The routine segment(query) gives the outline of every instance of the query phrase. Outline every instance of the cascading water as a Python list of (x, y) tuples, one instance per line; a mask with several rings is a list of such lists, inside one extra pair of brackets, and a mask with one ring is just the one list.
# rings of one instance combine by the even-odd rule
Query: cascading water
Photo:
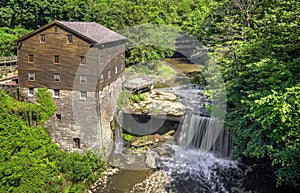
[(188, 149), (200, 149), (205, 152), (214, 152), (217, 156), (225, 158), (230, 156), (230, 152), (232, 148), (232, 140), (229, 134), (228, 130), (224, 130), (222, 122), (216, 118), (201, 116), (193, 114), (187, 114), (183, 122), (182, 128), (178, 142), (181, 147)]
[[(152, 149), (155, 156), (158, 169), (151, 174), (146, 179), (127, 188), (127, 176), (117, 182), (126, 185), (126, 188), (119, 192), (127, 192), (134, 193), (143, 192), (176, 193), (199, 193), (230, 192), (239, 193), (278, 192), (273, 187), (276, 185), (270, 185), (272, 188), (262, 189), (261, 182), (265, 180), (266, 176), (258, 179), (256, 174), (249, 179), (248, 174), (252, 173), (255, 166), (248, 166), (236, 161), (230, 160), (230, 151), (232, 147), (232, 140), (228, 131), (223, 129), (222, 122), (215, 118), (208, 117), (204, 108), (203, 102), (208, 101), (203, 96), (203, 87), (194, 85), (177, 88), (168, 89), (182, 98), (178, 100), (185, 101), (193, 106), (187, 106), (188, 111), (182, 123), (182, 127), (178, 130), (176, 139), (177, 145), (174, 145), (174, 141), (165, 144)], [(116, 130), (115, 149), (115, 153), (121, 153), (123, 147), (120, 126), (123, 122), (122, 112), (118, 111), (118, 125)], [(108, 192), (117, 192), (113, 185)], [(133, 175), (139, 178), (138, 172)], [(201, 102), (197, 101), (197, 96), (199, 97)], [(196, 108), (196, 104), (200, 105), (200, 108)], [(184, 98), (185, 96), (191, 99)]]
[(181, 97), (181, 101), (187, 101), (186, 105), (189, 112), (185, 116), (181, 129), (177, 138), (178, 145), (172, 146), (174, 152), (173, 156), (169, 157), (167, 156), (160, 159), (159, 164), (160, 169), (166, 172), (171, 177), (169, 183), (166, 184), (167, 192), (229, 192), (240, 189), (240, 185), (242, 184), (242, 172), (237, 165), (237, 162), (225, 158), (229, 158), (232, 147), (232, 140), (227, 130), (224, 130), (222, 122), (216, 118), (208, 117), (206, 111), (200, 110), (204, 106), (203, 101), (207, 101), (203, 95), (202, 87), (192, 85), (192, 86), (175, 89), (178, 96)]
[(122, 135), (122, 131), (120, 130), (122, 130), (123, 114), (122, 110), (119, 110), (118, 112), (116, 124), (115, 135), (115, 142), (114, 153), (119, 154), (121, 154), (123, 150), (123, 146), (124, 144)]

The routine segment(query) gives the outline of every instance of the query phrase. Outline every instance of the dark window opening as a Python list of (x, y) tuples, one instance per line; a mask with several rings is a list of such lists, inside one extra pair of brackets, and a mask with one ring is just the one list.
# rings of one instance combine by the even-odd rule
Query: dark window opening
[(34, 61), (34, 55), (30, 54), (29, 56), (28, 54), (28, 61), (29, 63), (33, 63)]
[(35, 73), (28, 73), (28, 80), (31, 81), (35, 81)]
[(74, 143), (74, 148), (80, 148), (80, 138), (75, 138), (73, 139)]
[(46, 35), (44, 34), (40, 34), (40, 43), (45, 43), (46, 41)]
[(86, 64), (86, 57), (84, 56), (80, 56), (80, 64)]
[(67, 35), (67, 42), (68, 44), (72, 44), (73, 42), (73, 40), (72, 35)]
[(62, 114), (56, 114), (56, 117), (60, 122), (62, 117), (61, 115)]
[(104, 57), (102, 55), (100, 58), (100, 64), (103, 64), (104, 62)]
[(59, 89), (54, 89), (54, 95), (55, 97), (59, 97), (60, 96), (60, 92)]
[(29, 96), (33, 96), (34, 94), (34, 88), (29, 88), (28, 92)]
[(53, 59), (54, 61), (53, 60), (54, 64), (56, 64), (60, 63), (59, 55), (54, 55)]

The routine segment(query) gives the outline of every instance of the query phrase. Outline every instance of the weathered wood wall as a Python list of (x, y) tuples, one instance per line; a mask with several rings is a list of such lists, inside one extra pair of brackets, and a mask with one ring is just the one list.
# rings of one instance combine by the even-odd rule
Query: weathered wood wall
[[(125, 50), (124, 41), (114, 42), (97, 45), (93, 45), (80, 37), (59, 26), (58, 25), (59, 31), (54, 33), (54, 27), (53, 25), (40, 32), (30, 37), (18, 46), (19, 83), (19, 87), (27, 87), (37, 88), (42, 87), (51, 89), (68, 90), (78, 90), (95, 91), (108, 85), (119, 77), (124, 70), (124, 52)], [(83, 85), (79, 81), (80, 74), (87, 76), (87, 84)], [(35, 73), (35, 81), (28, 81), (28, 73)], [(69, 34), (73, 35), (73, 44), (67, 44), (67, 37)], [(46, 38), (46, 43), (40, 43), (40, 34), (45, 34)], [(60, 82), (54, 82), (54, 74), (60, 74)], [(58, 55), (60, 61), (58, 65), (54, 63), (54, 55)], [(29, 62), (28, 59), (29, 54), (34, 56), (34, 62)], [(81, 57), (86, 56), (86, 64), (81, 64)], [(103, 74), (104, 81), (98, 80), (101, 78), (101, 74)], [(108, 79), (108, 73), (110, 70), (111, 77)], [(114, 73), (117, 66), (118, 72)]]

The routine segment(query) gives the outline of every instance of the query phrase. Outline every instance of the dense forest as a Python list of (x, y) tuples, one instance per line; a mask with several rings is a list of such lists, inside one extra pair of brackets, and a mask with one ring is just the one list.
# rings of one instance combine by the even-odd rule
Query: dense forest
[[(236, 158), (247, 157), (260, 159), (265, 158), (270, 159), (274, 168), (278, 185), (285, 185), (300, 186), (300, 64), (300, 2), (296, 0), (226, 0), (222, 1), (214, 0), (126, 0), (8, 0), (0, 2), (0, 56), (16, 55), (15, 39), (37, 28), (54, 20), (77, 21), (94, 21), (113, 30), (118, 30), (126, 27), (149, 23), (153, 24), (175, 26), (199, 39), (209, 49), (209, 53), (221, 70), (225, 82), (227, 101), (226, 127), (232, 131), (234, 138), (234, 154)], [(55, 167), (58, 163), (53, 156), (46, 153), (50, 151), (58, 152), (57, 148), (45, 136), (45, 132), (40, 128), (30, 128), (23, 123), (15, 124), (21, 121), (5, 107), (2, 93), (1, 98), (1, 171), (1, 186), (20, 185), (21, 174), (16, 171), (25, 171), (22, 164), (17, 164), (15, 155), (17, 150), (23, 159), (37, 159), (31, 164), (42, 164), (37, 167), (45, 167), (43, 176), (48, 172), (53, 171), (52, 178), (39, 177), (38, 180), (57, 180), (54, 176), (62, 172), (63, 167)], [(155, 47), (137, 47), (127, 53), (127, 65), (142, 60), (157, 59), (170, 56), (170, 51)], [(2, 139), (7, 139), (21, 129), (29, 135), (39, 135), (32, 130), (38, 130), (43, 137), (31, 143), (34, 147), (28, 147), (26, 151), (20, 151), (20, 146), (21, 141), (15, 141), (16, 145), (9, 149), (10, 153), (3, 154), (2, 149), (7, 146), (8, 141)], [(33, 154), (39, 150), (44, 151), (41, 158)], [(8, 160), (12, 160), (7, 164), (16, 164), (11, 166), (3, 165)], [(37, 176), (27, 176), (26, 178), (37, 178)]]

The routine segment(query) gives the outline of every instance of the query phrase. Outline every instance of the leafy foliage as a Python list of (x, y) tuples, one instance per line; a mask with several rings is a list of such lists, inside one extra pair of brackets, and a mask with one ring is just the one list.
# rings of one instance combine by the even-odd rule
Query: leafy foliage
[(20, 37), (30, 32), (30, 30), (27, 30), (21, 27), (17, 27), (12, 29), (8, 27), (0, 27), (0, 56), (7, 56), (16, 55), (16, 44), (14, 41)]
[(105, 166), (105, 162), (95, 154), (88, 152), (84, 155), (80, 155), (76, 153), (69, 153), (59, 150), (58, 146), (52, 142), (45, 129), (41, 127), (29, 127), (24, 120), (24, 113), (22, 110), (28, 111), (26, 107), (34, 109), (40, 109), (39, 113), (43, 113), (49, 116), (54, 109), (45, 106), (41, 111), (41, 106), (48, 104), (51, 98), (47, 96), (46, 90), (39, 91), (41, 105), (22, 102), (18, 102), (13, 99), (0, 90), (0, 150), (0, 192), (82, 192), (93, 182), (97, 179)]
[(136, 93), (134, 93), (130, 96), (130, 100), (135, 103), (139, 103), (139, 102), (147, 100), (146, 99), (146, 98), (140, 91)]
[[(173, 0), (120, 0), (116, 1), (98, 0), (9, 0), (0, 2), (0, 55), (16, 55), (16, 47), (13, 41), (28, 32), (54, 20), (79, 21), (95, 21), (113, 30), (125, 29), (124, 35), (129, 37), (128, 45), (129, 49), (126, 55), (126, 66), (138, 63), (147, 65), (148, 69), (141, 67), (141, 73), (163, 72), (161, 76), (168, 77), (167, 69), (156, 67), (156, 60), (172, 55), (174, 48), (173, 42), (164, 41), (167, 34), (173, 35), (177, 32), (159, 29), (159, 25), (171, 26), (173, 29), (180, 28), (195, 36), (213, 51), (212, 55), (221, 71), (225, 82), (226, 88), (219, 86), (210, 87), (207, 93), (216, 95), (221, 90), (226, 89), (227, 98), (227, 127), (231, 129), (234, 135), (235, 156), (241, 155), (260, 158), (268, 157), (272, 160), (278, 179), (278, 184), (291, 184), (299, 187), (299, 165), (300, 159), (299, 136), (299, 110), (300, 58), (299, 0), (276, 1), (272, 0), (226, 0), (222, 1), (190, 0), (177, 1)], [(76, 163), (66, 159), (64, 167), (57, 165), (59, 157), (63, 157), (48, 139), (44, 130), (38, 127), (31, 127), (34, 123), (41, 124), (54, 110), (50, 101), (36, 105), (17, 102), (1, 94), (1, 120), (0, 124), (1, 140), (1, 191), (15, 191), (30, 192), (30, 186), (37, 192), (44, 190), (62, 192), (61, 184), (68, 184), (72, 180), (79, 181), (94, 169), (87, 165), (83, 166), (81, 158), (74, 156)], [(192, 82), (209, 82), (220, 78), (220, 74), (216, 74), (217, 69), (211, 68), (205, 76), (206, 80), (201, 75)], [(73, 171), (71, 165), (82, 168), (82, 171)], [(119, 106), (129, 102), (127, 96), (125, 100), (119, 102)], [(68, 173), (62, 173), (60, 169), (70, 167)], [(27, 173), (27, 168), (34, 174), (40, 172), (39, 177)], [(160, 46), (154, 46), (151, 37), (155, 37), (155, 44)], [(142, 25), (150, 22), (153, 27)], [(50, 157), (55, 157), (54, 161), (49, 161)], [(68, 187), (65, 191), (75, 191)], [(49, 175), (50, 169), (54, 175)], [(37, 156), (41, 156), (36, 162)], [(42, 153), (36, 154), (37, 150)]]
[(299, 110), (299, 83), (300, 78), (299, 53), (299, 20), (297, 12), (299, 12), (299, 2), (294, 0), (284, 1), (261, 1), (251, 0), (247, 1), (236, 0), (219, 2), (205, 22), (210, 24), (210, 29), (203, 33), (202, 39), (214, 50), (213, 56), (222, 71), (226, 86), (227, 100), (227, 115), (228, 127), (233, 131), (235, 147), (234, 152), (236, 156), (241, 155), (260, 158), (270, 157), (276, 170), (278, 185), (285, 184), (299, 186), (300, 173), (299, 169), (300, 159), (299, 155), (300, 151), (299, 144), (300, 137)]
[(39, 115), (40, 115), (40, 120), (38, 120), (42, 123), (46, 121), (49, 117), (53, 115), (56, 110), (56, 106), (54, 102), (51, 97), (51, 95), (49, 91), (46, 90), (48, 89), (43, 88), (39, 88), (37, 94), (36, 92), (37, 98), (37, 102), (40, 103), (40, 107), (41, 111)]

